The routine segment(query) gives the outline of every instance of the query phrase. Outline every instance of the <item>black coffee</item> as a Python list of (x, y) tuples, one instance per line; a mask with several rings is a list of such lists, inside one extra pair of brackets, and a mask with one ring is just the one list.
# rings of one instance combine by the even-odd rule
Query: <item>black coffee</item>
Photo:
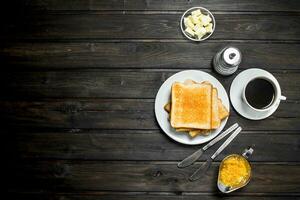
[(259, 109), (263, 109), (267, 107), (271, 104), (273, 100), (275, 95), (275, 91), (273, 86), (270, 82), (266, 80), (261, 78), (257, 78), (249, 82), (245, 90), (245, 95), (248, 102), (252, 107)]

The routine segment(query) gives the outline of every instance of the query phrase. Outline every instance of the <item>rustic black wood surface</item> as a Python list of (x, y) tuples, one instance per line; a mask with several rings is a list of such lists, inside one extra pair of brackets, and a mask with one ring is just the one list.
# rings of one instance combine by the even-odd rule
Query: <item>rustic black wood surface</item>
[[(241, 1), (225, 0), (115, 0), (111, 1), (81, 0), (72, 1), (50, 0), (18, 0), (2, 4), (0, 40), (1, 80), (0, 116), (2, 123), (2, 143), (5, 148), (6, 184), (7, 191), (11, 198), (20, 199), (220, 199), (299, 199), (300, 193), (300, 89), (300, 0), (245, 0)], [(217, 146), (212, 148), (192, 168), (178, 169), (175, 164), (200, 146), (185, 146), (172, 141), (160, 129), (154, 117), (154, 98), (161, 84), (174, 73), (187, 69), (200, 69), (211, 74), (220, 80), (228, 92), (234, 75), (225, 79), (211, 70), (211, 59), (218, 50), (229, 43), (241, 49), (244, 58), (239, 71), (254, 67), (266, 69), (276, 76), (287, 99), (272, 116), (263, 121), (250, 121), (241, 117), (232, 109), (228, 125), (238, 121), (245, 130), (216, 160), (207, 175), (198, 182), (189, 182), (188, 177), (197, 166), (216, 150)], [(228, 195), (221, 195), (216, 188), (216, 179), (219, 162), (228, 154), (241, 152), (248, 145), (255, 145), (255, 153), (251, 158), (253, 178), (247, 187)], [(194, 43), (185, 39), (179, 30), (179, 20), (183, 11), (193, 6), (203, 6), (211, 10), (215, 15), (217, 23), (216, 30), (211, 39), (201, 43)]]

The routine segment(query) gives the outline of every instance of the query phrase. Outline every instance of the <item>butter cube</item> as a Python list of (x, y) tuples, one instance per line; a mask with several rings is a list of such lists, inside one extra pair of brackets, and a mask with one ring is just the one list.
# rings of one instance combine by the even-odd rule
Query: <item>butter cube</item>
[(199, 18), (203, 25), (206, 26), (212, 21), (211, 17), (207, 15), (200, 15), (200, 17)]
[(199, 32), (197, 32), (196, 35), (197, 38), (200, 39), (205, 35), (203, 34), (202, 34)]
[(192, 30), (194, 27), (194, 25), (190, 18), (184, 18), (184, 24), (186, 27), (190, 27)]
[(197, 32), (202, 28), (203, 28), (203, 27), (202, 23), (198, 23), (200, 24), (196, 24), (193, 29), (196, 33)]
[(195, 24), (197, 24), (201, 22), (202, 21), (200, 21), (198, 16), (193, 16), (192, 14), (191, 19), (191, 21)]
[(212, 20), (212, 19), (208, 14), (207, 17), (210, 23)]
[(202, 27), (200, 27), (196, 32), (197, 35), (205, 35), (206, 33), (206, 28)]
[(187, 27), (185, 30), (186, 33), (191, 36), (194, 37), (195, 33), (190, 27)]
[(213, 27), (212, 23), (209, 23), (205, 28), (207, 33), (211, 33), (213, 31)]
[(198, 9), (196, 10), (191, 12), (192, 15), (195, 16), (200, 16), (201, 14), (201, 13), (200, 9)]

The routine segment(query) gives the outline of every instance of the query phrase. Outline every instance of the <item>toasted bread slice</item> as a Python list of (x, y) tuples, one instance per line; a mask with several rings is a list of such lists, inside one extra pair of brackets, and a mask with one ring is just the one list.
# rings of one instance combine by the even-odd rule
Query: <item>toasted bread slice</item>
[[(207, 132), (207, 130), (203, 129), (185, 129), (185, 131), (189, 130), (188, 131), (190, 136), (192, 137), (196, 137), (196, 136)], [(190, 85), (191, 84), (200, 84), (195, 81), (190, 79), (188, 79), (184, 81), (184, 84)], [(206, 81), (202, 83), (206, 83), (210, 84), (210, 83)], [(184, 130), (184, 129), (180, 129), (183, 130)]]
[[(214, 114), (214, 118), (212, 115), (212, 119), (215, 119), (215, 121), (220, 121), (225, 118), (229, 115), (229, 113), (226, 108), (222, 103), (221, 99), (217, 99), (217, 109), (215, 108), (214, 111), (218, 110), (218, 114)], [(210, 133), (210, 131), (206, 129), (199, 129), (191, 128), (179, 127), (181, 128), (176, 128), (176, 131), (179, 132), (188, 132), (191, 137), (195, 137), (198, 135), (206, 135)], [(168, 102), (164, 107), (165, 111), (169, 113), (171, 112), (171, 102)], [(200, 84), (190, 79), (188, 79), (184, 81), (185, 86), (186, 85), (197, 84)], [(215, 88), (213, 88), (213, 93), (214, 99), (211, 100), (214, 101), (215, 101), (215, 96), (217, 96), (217, 89)], [(201, 83), (202, 84), (207, 84), (211, 85), (210, 82), (205, 81)], [(218, 115), (219, 120), (215, 117)], [(215, 103), (213, 103), (214, 105), (216, 107)], [(212, 109), (212, 113), (214, 113), (213, 111)], [(218, 127), (220, 126), (219, 124)], [(212, 126), (213, 128), (213, 125)]]
[(223, 104), (221, 99), (218, 99), (218, 106), (219, 114), (219, 118), (222, 120), (227, 117), (229, 116), (229, 112), (225, 106)]
[[(164, 107), (165, 111), (169, 113), (171, 112), (171, 101), (167, 103)], [(184, 81), (184, 84), (189, 85), (193, 84), (197, 84), (198, 83), (190, 79), (188, 79)]]
[(212, 129), (216, 129), (219, 128), (221, 121), (219, 117), (218, 104), (218, 93), (216, 88), (213, 88), (212, 97), (212, 116), (211, 127)]
[(171, 102), (168, 102), (164, 107), (165, 111), (169, 113), (171, 112)]
[[(190, 128), (176, 128), (176, 131), (181, 132), (188, 132), (196, 129)], [(197, 82), (196, 82), (191, 79), (186, 79), (184, 82), (185, 85), (197, 84)], [(170, 108), (171, 110), (171, 107)]]
[[(216, 129), (220, 126), (221, 122), (221, 121), (219, 117), (218, 100), (218, 90), (215, 88), (213, 88), (212, 103), (212, 122), (211, 127), (212, 129)], [(197, 130), (191, 130), (191, 134), (192, 138), (195, 134), (200, 134), (207, 131), (199, 129)], [(188, 79), (184, 81), (184, 84), (188, 84), (186, 85), (193, 84), (197, 84), (197, 82), (193, 80), (189, 79)], [(211, 85), (211, 83), (207, 81), (203, 81), (202, 84), (207, 84)]]
[[(219, 119), (222, 120), (227, 117), (229, 116), (229, 112), (225, 106), (223, 105), (222, 100), (218, 98), (218, 111)], [(209, 82), (205, 81), (201, 83), (206, 83), (210, 84)], [(216, 89), (215, 87), (214, 89)]]
[[(223, 104), (221, 99), (218, 99), (218, 112), (220, 123), (218, 127), (221, 125), (221, 120), (222, 120), (229, 116), (229, 113), (227, 109)], [(207, 135), (211, 132), (209, 130), (205, 130), (195, 129), (189, 131), (189, 135), (192, 137), (196, 137), (198, 135)]]
[[(171, 102), (168, 102), (164, 107), (165, 111), (169, 113), (169, 120), (170, 118), (171, 106)], [(196, 129), (188, 128), (176, 128), (176, 131), (179, 132), (188, 132)]]
[[(188, 132), (191, 137), (197, 137), (195, 136), (203, 134), (205, 135), (209, 134), (209, 131), (207, 130), (200, 129), (184, 128), (177, 128), (176, 131), (179, 132)], [(229, 113), (224, 105), (223, 105), (221, 100), (219, 98), (218, 101), (218, 112), (220, 120), (222, 120), (228, 116), (229, 114)], [(170, 102), (167, 104), (165, 105), (170, 105)], [(165, 111), (169, 112), (168, 110)]]
[(195, 81), (190, 79), (186, 79), (184, 82), (184, 84), (188, 85), (195, 84), (199, 84)]
[[(211, 123), (211, 129), (217, 129), (220, 125), (221, 119), (220, 121), (218, 110), (218, 92), (216, 88), (213, 88), (211, 99), (212, 110), (210, 111), (212, 111), (211, 118), (212, 116)], [(212, 86), (213, 85), (209, 82), (207, 81), (203, 81), (205, 82), (202, 82), (202, 84), (208, 84)]]
[(211, 110), (212, 106), (211, 103), (212, 90), (212, 86), (207, 84), (192, 84), (188, 85), (176, 82), (172, 86), (172, 94), (171, 99), (172, 103), (171, 108), (171, 126), (175, 128), (186, 127), (184, 128), (207, 129), (211, 129)]
[(202, 135), (200, 134), (207, 135), (209, 134), (211, 130), (203, 130), (197, 129), (199, 130), (195, 130), (189, 131), (189, 135), (192, 137), (196, 137), (198, 135)]
[(178, 132), (188, 132), (196, 129), (188, 128), (176, 128), (175, 130)]
[[(227, 109), (223, 104), (221, 99), (218, 98), (218, 111), (220, 120), (221, 120), (227, 117), (228, 115), (229, 117), (229, 113)], [(199, 84), (195, 81), (190, 79), (188, 79), (184, 81), (184, 84), (188, 84), (186, 85), (193, 84)], [(207, 84), (211, 84), (211, 83), (207, 81), (203, 81), (202, 83)], [(172, 102), (168, 102), (169, 105)], [(218, 90), (215, 88), (214, 88), (214, 89)], [(171, 111), (166, 111), (169, 112)]]
[(182, 127), (184, 128), (177, 128), (174, 130), (181, 132), (186, 132), (198, 130), (203, 130), (201, 129), (196, 129), (190, 128), (186, 128)]
[(209, 132), (209, 130), (202, 129), (198, 129), (184, 128), (176, 128), (176, 131), (179, 132), (188, 132), (188, 134), (192, 137), (194, 137), (201, 134), (205, 134)]
[[(218, 99), (218, 111), (220, 120), (222, 120), (230, 115), (229, 114), (229, 113), (227, 109), (222, 103), (221, 99)], [(169, 113), (171, 112), (171, 102), (168, 102), (164, 107), (165, 111)]]

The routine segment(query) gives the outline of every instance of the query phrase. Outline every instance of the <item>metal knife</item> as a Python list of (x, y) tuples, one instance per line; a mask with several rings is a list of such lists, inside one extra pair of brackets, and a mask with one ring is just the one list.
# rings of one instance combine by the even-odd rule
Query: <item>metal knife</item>
[(238, 127), (234, 132), (234, 133), (227, 138), (227, 139), (219, 148), (213, 155), (194, 172), (193, 175), (190, 176), (189, 180), (192, 181), (198, 180), (201, 177), (205, 174), (211, 165), (212, 161), (222, 152), (235, 137), (241, 132), (242, 128), (240, 127)]
[(179, 162), (177, 166), (180, 168), (183, 168), (189, 166), (199, 159), (202, 156), (203, 152), (225, 137), (226, 136), (238, 127), (238, 123), (236, 123), (234, 124), (222, 133), (217, 137), (203, 147), (192, 154), (180, 162)]

